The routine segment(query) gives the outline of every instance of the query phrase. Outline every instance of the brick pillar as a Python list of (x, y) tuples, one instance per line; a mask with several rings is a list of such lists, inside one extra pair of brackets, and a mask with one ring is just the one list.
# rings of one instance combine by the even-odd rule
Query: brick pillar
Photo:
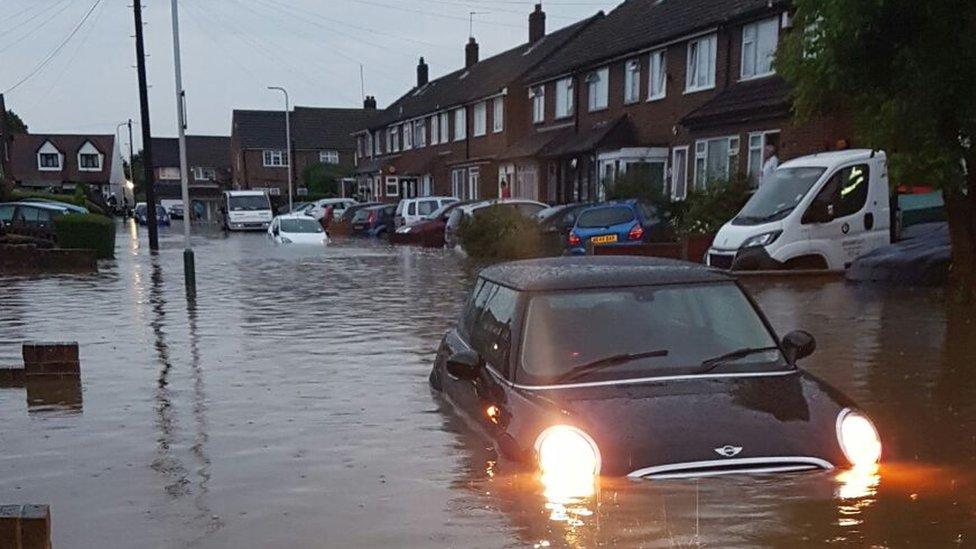
[(68, 376), (80, 376), (79, 350), (77, 342), (29, 342), (23, 344), (22, 351), (24, 363), (25, 376), (45, 375)]
[(50, 511), (48, 505), (0, 505), (0, 547), (14, 549), (51, 549), (51, 540)]

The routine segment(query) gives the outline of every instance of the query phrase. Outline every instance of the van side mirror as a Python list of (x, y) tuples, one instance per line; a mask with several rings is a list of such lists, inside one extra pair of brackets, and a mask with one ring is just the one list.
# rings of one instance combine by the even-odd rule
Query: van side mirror
[(783, 338), (782, 343), (787, 360), (792, 364), (813, 354), (816, 348), (816, 341), (813, 335), (808, 332), (799, 329), (788, 334)]
[(825, 202), (815, 201), (809, 206), (802, 219), (802, 223), (826, 223), (833, 220), (832, 206)]
[(448, 373), (455, 378), (465, 380), (473, 380), (477, 378), (483, 365), (483, 362), (479, 354), (473, 351), (462, 351), (448, 357), (446, 366)]

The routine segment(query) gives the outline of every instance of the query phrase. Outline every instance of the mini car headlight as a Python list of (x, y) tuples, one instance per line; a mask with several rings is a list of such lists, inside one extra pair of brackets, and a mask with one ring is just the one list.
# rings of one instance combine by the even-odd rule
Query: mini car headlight
[(535, 447), (541, 472), (544, 478), (555, 478), (578, 479), (591, 478), (600, 473), (601, 461), (599, 450), (593, 439), (580, 429), (566, 425), (558, 425), (549, 428), (542, 432), (536, 440)]
[(770, 245), (776, 241), (782, 233), (782, 231), (778, 230), (757, 235), (750, 238), (745, 241), (740, 248), (757, 247)]
[(855, 467), (870, 467), (876, 465), (880, 460), (882, 449), (880, 438), (874, 425), (864, 414), (850, 409), (845, 409), (838, 415), (837, 424), (837, 434), (840, 445), (849, 462)]

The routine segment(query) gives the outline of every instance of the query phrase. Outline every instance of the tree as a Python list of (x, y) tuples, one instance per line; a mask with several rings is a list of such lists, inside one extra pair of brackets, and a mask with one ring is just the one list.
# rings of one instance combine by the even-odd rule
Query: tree
[(305, 167), (302, 174), (302, 180), (311, 195), (318, 196), (338, 196), (341, 179), (350, 175), (349, 171), (337, 165), (331, 164), (315, 163)]
[(4, 114), (6, 127), (10, 134), (28, 134), (28, 127), (18, 115), (11, 110), (7, 110)]
[(795, 0), (795, 31), (786, 37), (777, 59), (777, 69), (794, 87), (794, 110), (799, 120), (839, 112), (850, 115), (858, 138), (871, 147), (888, 151), (894, 183), (934, 184), (943, 190), (946, 198), (952, 244), (951, 286), (956, 297), (964, 301), (976, 301), (976, 151), (973, 146), (976, 128), (976, 4), (970, 0)]

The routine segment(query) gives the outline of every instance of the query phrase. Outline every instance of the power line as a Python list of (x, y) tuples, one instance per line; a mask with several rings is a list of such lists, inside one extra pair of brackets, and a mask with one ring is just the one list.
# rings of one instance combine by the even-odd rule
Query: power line
[(95, 0), (95, 1), (78, 24), (73, 29), (63, 41), (53, 50), (29, 73), (14, 85), (6, 89), (3, 93), (8, 93), (16, 89), (42, 70), (50, 61), (54, 59), (67, 44), (75, 35), (81, 27), (88, 19), (102, 0)]
[[(412, 13), (468, 22), (468, 17), (452, 15), (441, 13), (381, 3), (369, 0), (346, 0), (362, 4)], [(493, 21), (482, 21), (482, 23), (497, 26), (522, 29), (523, 25), (518, 25)]]
[(24, 39), (32, 35), (53, 21), (70, 6), (73, 0), (64, 0), (46, 6), (31, 17), (22, 22), (18, 26), (22, 28), (29, 23), (48, 12), (53, 10), (59, 6), (62, 6), (48, 17), (45, 17), (39, 24), (32, 28), (15, 36), (13, 40), (6, 45), (0, 48), (0, 54), (15, 46), (20, 45)]

